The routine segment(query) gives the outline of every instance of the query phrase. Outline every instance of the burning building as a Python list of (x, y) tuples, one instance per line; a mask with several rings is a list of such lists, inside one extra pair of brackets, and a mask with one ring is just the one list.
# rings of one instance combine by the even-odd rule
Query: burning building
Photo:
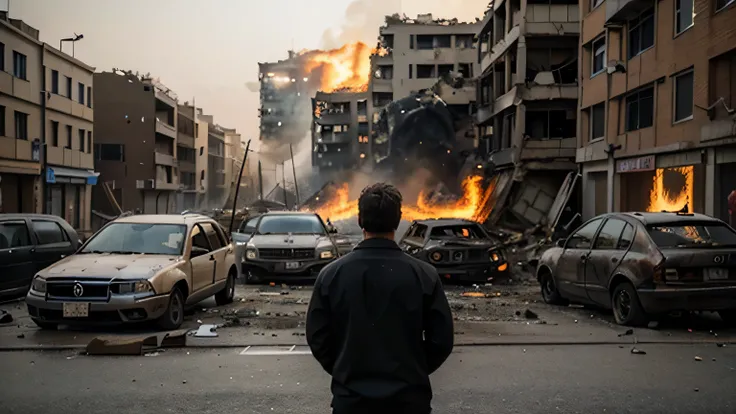
[(332, 93), (318, 92), (312, 101), (314, 118), (312, 126), (312, 142), (313, 146), (312, 165), (322, 170), (343, 169), (350, 169), (364, 165), (370, 159), (366, 158), (369, 151), (369, 139), (371, 131), (368, 115), (372, 109), (368, 92), (336, 92)]

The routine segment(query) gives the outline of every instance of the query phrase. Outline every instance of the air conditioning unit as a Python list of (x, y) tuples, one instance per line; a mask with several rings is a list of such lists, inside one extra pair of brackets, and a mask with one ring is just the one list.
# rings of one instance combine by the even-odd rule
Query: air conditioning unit
[(144, 189), (145, 187), (145, 181), (143, 180), (136, 180), (136, 189)]

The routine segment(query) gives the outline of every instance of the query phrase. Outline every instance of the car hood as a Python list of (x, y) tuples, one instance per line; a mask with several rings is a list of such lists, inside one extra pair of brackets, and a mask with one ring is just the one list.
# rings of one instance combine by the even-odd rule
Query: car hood
[(271, 235), (259, 235), (257, 234), (252, 237), (249, 244), (253, 244), (256, 248), (317, 248), (318, 246), (329, 245), (333, 244), (327, 236), (321, 235), (302, 234), (294, 235), (277, 234)]
[(478, 248), (489, 248), (494, 247), (496, 243), (490, 240), (475, 240), (453, 239), (430, 239), (427, 243), (427, 248), (438, 246), (439, 247), (455, 247)]
[(120, 279), (135, 279), (148, 278), (179, 263), (181, 259), (180, 256), (133, 254), (120, 255), (116, 254), (75, 254), (60, 261), (40, 272), (39, 276), (46, 278), (71, 277), (113, 278)]

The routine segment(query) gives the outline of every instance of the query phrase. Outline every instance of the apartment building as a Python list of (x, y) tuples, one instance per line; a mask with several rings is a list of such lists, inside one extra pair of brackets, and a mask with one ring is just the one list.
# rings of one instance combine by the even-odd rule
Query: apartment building
[[(102, 182), (110, 186), (123, 210), (138, 211), (147, 214), (173, 213), (180, 210), (176, 204), (179, 187), (179, 163), (177, 157), (178, 123), (178, 105), (176, 95), (163, 85), (147, 76), (142, 76), (126, 71), (115, 70), (111, 72), (94, 73), (95, 90), (93, 95), (96, 108), (94, 123), (96, 128), (95, 161)], [(98, 188), (93, 195), (93, 203), (111, 214), (113, 213), (102, 188)]]
[(20, 20), (8, 19), (6, 13), (0, 13), (0, 107), (0, 210), (5, 213), (20, 212), (44, 212), (62, 217), (83, 235), (91, 231), (91, 210), (92, 186), (96, 184), (98, 174), (94, 170), (93, 149), (93, 78), (94, 68), (40, 41), (38, 31)]
[(195, 207), (198, 208), (205, 204), (207, 192), (209, 188), (208, 182), (209, 178), (208, 163), (209, 156), (208, 152), (209, 126), (214, 123), (212, 115), (204, 115), (202, 108), (195, 108), (195, 145), (196, 157), (195, 161), (197, 192), (197, 201)]
[(486, 162), (478, 166), (492, 169), (497, 181), (496, 203), (509, 208), (495, 208), (490, 221), (499, 220), (503, 216), (525, 227), (548, 223), (555, 218), (547, 216), (561, 188), (565, 188), (563, 197), (569, 197), (570, 181), (575, 179), (577, 168), (575, 161), (576, 151), (578, 76), (578, 49), (580, 30), (579, 6), (576, 0), (497, 0), (490, 5), (479, 27), (477, 60), (480, 64), (477, 85), (477, 103), (476, 122), (478, 126), (479, 152)]
[(272, 62), (259, 63), (260, 98), (261, 106), (259, 110), (260, 124), (260, 139), (274, 143), (297, 143), (309, 129), (311, 118), (308, 110), (313, 93), (316, 89), (315, 80), (311, 80), (304, 72), (303, 58), (290, 50), (288, 59)]
[(225, 129), (211, 121), (208, 125), (207, 153), (208, 155), (207, 162), (207, 168), (209, 172), (207, 196), (208, 203), (207, 208), (222, 208), (227, 198), (229, 191), (229, 183), (227, 180), (225, 133)]
[(587, 218), (603, 212), (636, 210), (701, 212), (729, 220), (727, 198), (736, 187), (736, 88), (736, 3), (732, 0), (595, 0), (580, 3), (582, 22), (580, 42), (580, 87), (577, 160), (581, 165), (583, 184), (583, 217)]
[(177, 206), (182, 210), (195, 209), (198, 190), (196, 162), (197, 154), (195, 143), (195, 134), (196, 130), (195, 115), (195, 107), (187, 102), (183, 104), (179, 104), (177, 111), (177, 136), (176, 157), (179, 167), (179, 183), (180, 192), (178, 198)]
[(368, 164), (371, 159), (370, 137), (371, 133), (371, 124), (368, 114), (372, 113), (372, 104), (369, 92), (358, 93), (348, 92), (342, 92), (330, 93), (318, 92), (312, 101), (314, 121), (312, 125), (312, 165), (323, 171), (359, 168)]

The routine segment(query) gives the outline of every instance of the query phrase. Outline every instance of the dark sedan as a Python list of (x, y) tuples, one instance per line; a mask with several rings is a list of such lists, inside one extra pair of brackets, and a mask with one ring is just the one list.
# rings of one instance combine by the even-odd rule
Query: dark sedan
[(617, 324), (639, 326), (660, 315), (674, 311), (717, 311), (724, 321), (736, 323), (736, 231), (720, 220), (702, 214), (662, 213), (635, 213), (605, 214), (589, 220), (565, 239), (558, 241), (557, 246), (546, 251), (540, 259), (536, 272), (545, 302), (550, 304), (565, 305), (571, 302), (599, 306), (612, 310)]
[(482, 226), (473, 221), (453, 219), (432, 219), (413, 222), (399, 242), (399, 246), (407, 253), (421, 260), (433, 264), (442, 278), (462, 282), (486, 283), (496, 274), (506, 272), (509, 266), (502, 251)]

